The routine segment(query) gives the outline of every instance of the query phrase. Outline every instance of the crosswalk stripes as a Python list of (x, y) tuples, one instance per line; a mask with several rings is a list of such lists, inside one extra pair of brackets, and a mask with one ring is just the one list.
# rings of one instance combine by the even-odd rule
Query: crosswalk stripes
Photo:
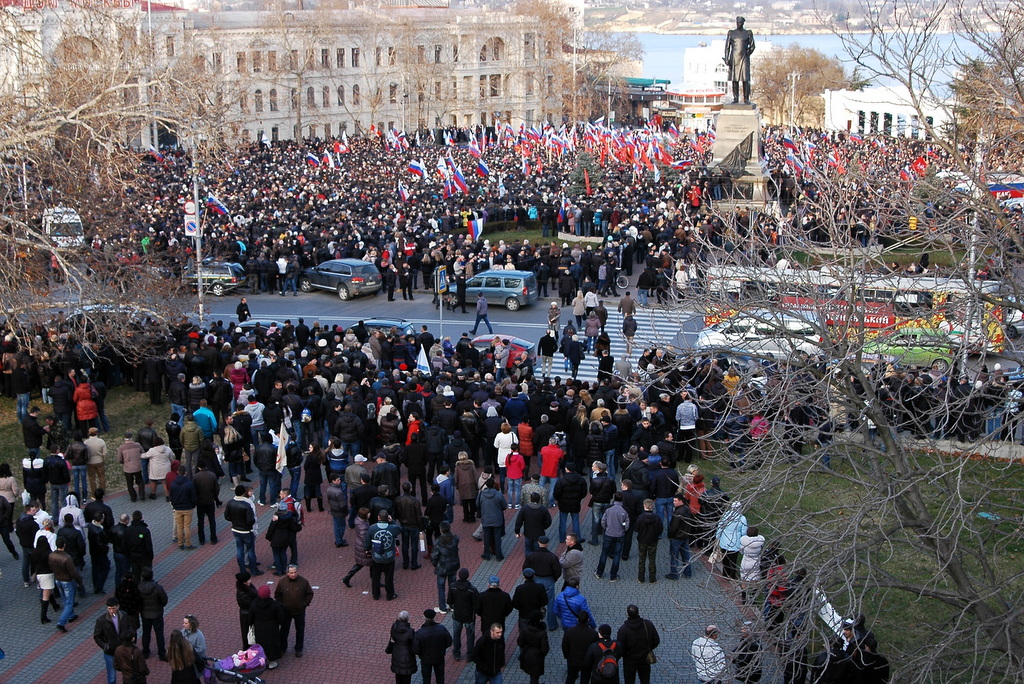
[[(638, 307), (635, 316), (638, 325), (630, 358), (634, 363), (646, 348), (660, 348), (677, 347), (690, 338), (681, 334), (689, 321), (699, 314), (686, 310), (669, 310), (659, 307)], [(626, 341), (622, 334), (623, 316), (616, 311), (610, 310), (605, 329), (609, 336), (611, 344), (611, 356), (618, 360), (626, 355)], [(592, 381), (597, 379), (598, 361), (592, 352), (588, 352), (580, 367), (578, 379)], [(562, 358), (560, 354), (555, 356), (554, 373), (564, 376), (564, 366)], [(562, 323), (563, 327), (568, 321), (563, 315)]]

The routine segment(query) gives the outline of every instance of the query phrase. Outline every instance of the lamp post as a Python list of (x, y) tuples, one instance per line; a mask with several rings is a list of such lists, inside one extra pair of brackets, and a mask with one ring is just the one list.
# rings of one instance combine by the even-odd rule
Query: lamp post
[(189, 174), (192, 178), (192, 193), (195, 210), (196, 232), (194, 237), (195, 241), (195, 266), (197, 290), (199, 322), (201, 326), (204, 319), (204, 307), (201, 263), (202, 265), (202, 243), (203, 227), (202, 214), (200, 210), (199, 189), (199, 180), (200, 171), (196, 164), (196, 158), (197, 148), (192, 149), (192, 164)]
[(789, 80), (791, 85), (791, 96), (790, 119), (790, 127), (791, 131), (795, 129), (795, 102), (796, 98), (795, 91), (796, 83), (801, 77), (801, 73), (793, 71), (787, 75), (787, 80)]

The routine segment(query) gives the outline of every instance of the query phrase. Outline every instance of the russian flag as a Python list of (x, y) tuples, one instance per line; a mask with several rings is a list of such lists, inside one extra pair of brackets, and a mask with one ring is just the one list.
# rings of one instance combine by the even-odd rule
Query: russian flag
[(490, 172), (483, 159), (479, 159), (477, 165), (476, 172), (479, 176), (484, 177), (488, 177)]
[(408, 166), (408, 171), (413, 174), (421, 177), (425, 177), (425, 168), (421, 161), (415, 160), (411, 160)]
[(909, 182), (915, 178), (913, 173), (908, 166), (904, 166), (900, 171), (900, 176), (901, 180)]
[(475, 139), (476, 138), (471, 138), (467, 147), (468, 153), (474, 157), (479, 159), (482, 154), (480, 149)]
[(848, 135), (850, 141), (858, 143), (863, 143), (864, 139), (860, 134), (851, 131)]
[(795, 151), (798, 149), (792, 139), (788, 136), (783, 136), (783, 146), (788, 149)]
[(403, 202), (408, 202), (408, 192), (403, 183), (399, 182), (398, 185), (398, 194), (400, 198)]
[(149, 153), (152, 158), (158, 162), (166, 161), (164, 155), (159, 152), (154, 146), (150, 146)]
[(315, 154), (311, 152), (307, 152), (306, 157), (306, 162), (311, 166), (320, 166), (320, 159)]
[(523, 157), (522, 162), (522, 172), (524, 177), (528, 176), (530, 172), (529, 163), (526, 157)]
[(330, 152), (325, 150), (323, 157), (323, 163), (331, 168), (336, 168), (334, 160)]
[(469, 234), (475, 242), (479, 240), (483, 232), (484, 220), (482, 219), (474, 219), (468, 222)]
[(885, 149), (885, 143), (879, 138), (873, 138), (872, 143), (879, 149)]
[(207, 208), (214, 213), (222, 216), (230, 214), (227, 208), (221, 201), (211, 194), (208, 197), (206, 204)]
[(459, 167), (452, 165), (453, 181), (458, 188), (464, 193), (468, 193), (469, 189), (468, 185)]
[(680, 134), (678, 129), (674, 123), (670, 123), (668, 127), (668, 131), (673, 136), (678, 138)]
[(804, 165), (794, 154), (790, 153), (787, 156), (787, 162), (791, 164), (794, 168), (800, 171), (804, 171)]
[(671, 168), (678, 170), (685, 169), (692, 166), (693, 162), (685, 159), (672, 161)]

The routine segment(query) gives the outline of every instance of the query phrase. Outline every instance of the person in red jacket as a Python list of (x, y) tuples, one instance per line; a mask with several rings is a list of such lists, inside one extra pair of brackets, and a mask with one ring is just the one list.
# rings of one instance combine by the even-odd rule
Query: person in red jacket
[(91, 384), (87, 382), (81, 382), (74, 391), (72, 396), (75, 406), (75, 413), (79, 428), (85, 435), (90, 427), (98, 427), (97, 423), (97, 419), (99, 415), (97, 404), (93, 396), (93, 388)]
[(544, 446), (540, 451), (541, 462), (540, 469), (540, 485), (546, 489), (548, 494), (549, 507), (554, 508), (555, 506), (553, 490), (559, 474), (561, 470), (561, 464), (564, 458), (564, 453), (557, 443), (557, 438), (551, 437), (547, 446)]

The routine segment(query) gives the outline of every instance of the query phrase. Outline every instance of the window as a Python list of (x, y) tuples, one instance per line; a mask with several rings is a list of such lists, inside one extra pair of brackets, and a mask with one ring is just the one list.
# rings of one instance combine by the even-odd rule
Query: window
[(330, 87), (325, 85), (322, 89), (322, 104), (323, 108), (329, 108), (331, 103), (330, 100), (331, 93), (330, 91)]
[(387, 47), (388, 61), (388, 66), (395, 66), (397, 61), (397, 52), (395, 47)]
[(554, 96), (554, 78), (552, 74), (547, 76), (546, 88), (547, 96)]
[(240, 93), (239, 100), (239, 107), (241, 112), (248, 112), (248, 99), (247, 94), (243, 92), (244, 93)]
[(459, 48), (458, 44), (453, 44), (453, 62), (458, 63), (459, 61)]
[(357, 106), (361, 105), (361, 96), (360, 89), (359, 85), (352, 85), (352, 92), (351, 101), (352, 105)]
[(291, 50), (288, 55), (288, 62), (287, 66), (288, 70), (293, 72), (298, 69), (298, 50)]
[(478, 77), (479, 89), (479, 98), (482, 99), (486, 97), (488, 86), (488, 78), (485, 74)]
[(344, 68), (345, 64), (345, 48), (337, 48), (336, 53), (336, 68)]
[(330, 138), (331, 136), (331, 124), (329, 123), (325, 123), (324, 126), (324, 137), (326, 138)]
[(358, 68), (360, 65), (360, 48), (351, 48), (351, 66), (354, 68)]
[(309, 128), (309, 137), (312, 138), (316, 138), (317, 136), (317, 126), (316, 124), (312, 124)]
[(173, 36), (167, 36), (165, 42), (166, 57), (173, 58), (175, 55), (175, 45)]
[(424, 64), (426, 61), (426, 46), (420, 44), (417, 48), (417, 64)]
[(324, 69), (331, 69), (330, 50), (326, 48), (321, 48), (321, 67)]
[(870, 112), (870, 132), (876, 135), (879, 131), (879, 116), (877, 112)]
[(532, 33), (524, 33), (524, 58), (527, 60), (534, 60), (536, 57), (536, 52), (535, 35)]
[(276, 89), (271, 89), (268, 94), (269, 104), (269, 110), (275, 112), (279, 110), (278, 97), (278, 93)]
[(270, 72), (275, 72), (278, 70), (277, 57), (277, 51), (268, 51), (267, 56), (267, 70)]
[(425, 101), (426, 97), (424, 87), (420, 85), (417, 90), (417, 100), (421, 103)]
[(271, 130), (271, 142), (275, 142), (279, 141), (280, 135), (280, 131), (278, 126), (274, 126)]
[(375, 47), (375, 66), (379, 67), (383, 65), (383, 47)]
[(435, 81), (434, 88), (434, 99), (438, 101), (442, 100), (442, 82), (439, 80)]
[(306, 89), (306, 101), (307, 105), (311, 107), (315, 107), (316, 103), (315, 96), (315, 89), (311, 86)]
[(489, 77), (490, 83), (489, 93), (490, 97), (501, 97), (501, 92), (502, 78), (500, 74), (494, 74)]
[(883, 118), (883, 131), (885, 135), (890, 136), (892, 135), (893, 118), (891, 113), (884, 113)]
[(261, 90), (257, 89), (254, 94), (254, 107), (256, 113), (262, 113), (264, 110), (263, 94)]
[(441, 45), (434, 45), (434, 64), (440, 64), (442, 60), (443, 49)]
[(299, 108), (299, 94), (297, 89), (292, 88), (290, 92), (290, 100), (292, 110)]
[(504, 47), (504, 42), (501, 38), (493, 37), (483, 44), (479, 57), (479, 61), (501, 61), (504, 57), (505, 48)]
[(391, 84), (389, 87), (389, 102), (393, 104), (397, 103), (398, 97), (398, 86), (395, 84)]
[(463, 98), (466, 100), (470, 100), (472, 96), (472, 76), (463, 76)]
[(246, 69), (246, 53), (242, 52), (238, 52), (236, 55), (236, 71), (239, 73), (244, 73)]
[(337, 87), (337, 102), (338, 106), (345, 107), (345, 88), (342, 84)]
[(525, 95), (530, 96), (534, 95), (534, 81), (532, 77), (527, 74), (525, 81)]
[(222, 66), (222, 53), (218, 52), (212, 54), (212, 69), (214, 73), (220, 73)]
[(304, 69), (312, 69), (315, 64), (315, 52), (314, 48), (307, 48), (305, 54), (305, 58)]

